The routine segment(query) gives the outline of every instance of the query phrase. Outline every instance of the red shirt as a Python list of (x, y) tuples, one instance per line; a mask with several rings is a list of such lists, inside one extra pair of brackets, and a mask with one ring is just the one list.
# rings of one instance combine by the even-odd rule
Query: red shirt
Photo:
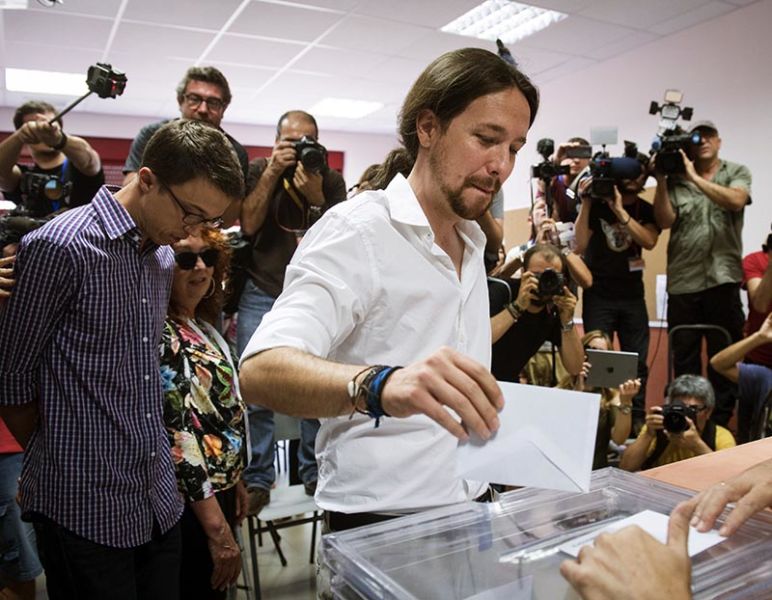
[(0, 419), (0, 454), (24, 452), (23, 450), (6, 426), (1, 417)]
[[(743, 287), (747, 288), (747, 283), (750, 279), (763, 277), (768, 265), (769, 258), (768, 254), (762, 251), (758, 251), (747, 255), (743, 260), (743, 268), (744, 274)], [(772, 309), (772, 303), (769, 304), (765, 313), (758, 313), (749, 302), (749, 314), (745, 326), (745, 335), (747, 336), (759, 330), (764, 320)], [(772, 343), (758, 347), (748, 354), (747, 358), (751, 361), (758, 364), (762, 364), (772, 368)]]

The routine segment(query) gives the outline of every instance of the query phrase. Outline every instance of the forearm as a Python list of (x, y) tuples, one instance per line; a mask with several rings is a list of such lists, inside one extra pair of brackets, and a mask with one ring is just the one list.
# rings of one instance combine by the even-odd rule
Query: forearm
[(346, 365), (325, 360), (293, 348), (280, 347), (264, 351), (247, 359), (241, 368), (240, 383), (243, 398), (248, 403), (257, 404), (284, 414), (298, 417), (313, 418), (334, 417), (351, 413), (351, 404), (347, 391), (347, 383), (366, 366)]
[(722, 350), (710, 359), (710, 364), (717, 372), (733, 381), (737, 382), (737, 363), (741, 362), (748, 353), (765, 343), (765, 339), (758, 331), (732, 345)]
[(618, 445), (623, 444), (627, 439), (630, 433), (632, 425), (632, 414), (625, 414), (618, 410), (616, 410), (614, 425), (612, 429), (611, 436), (612, 440)]
[(671, 227), (675, 221), (677, 216), (676, 212), (672, 206), (669, 196), (666, 178), (657, 179), (657, 185), (655, 191), (653, 207), (656, 222), (661, 229), (667, 229)]
[(207, 537), (214, 540), (219, 540), (230, 535), (229, 531), (230, 527), (225, 517), (215, 496), (213, 495), (203, 500), (189, 503), (191, 508)]
[(575, 327), (571, 327), (570, 331), (562, 332), (560, 351), (560, 356), (564, 366), (569, 374), (575, 376), (581, 372), (584, 358), (584, 350), (579, 336)]
[(477, 220), (486, 237), (486, 242), (485, 251), (489, 253), (498, 253), (503, 240), (503, 228), (500, 220), (493, 217), (489, 209)]
[(745, 189), (727, 187), (715, 183), (697, 175), (694, 179), (694, 183), (709, 199), (720, 207), (735, 212), (742, 210), (748, 199), (748, 193)]
[(593, 233), (589, 226), (589, 220), (590, 206), (588, 202), (582, 202), (575, 224), (575, 230), (576, 252), (579, 254), (583, 254), (586, 250), (589, 244), (590, 239)]
[(9, 191), (15, 191), (18, 185), (19, 179), (19, 174), (15, 168), (20, 154), (24, 145), (17, 131), (4, 140), (0, 145), (0, 190)]
[(565, 255), (566, 263), (571, 276), (578, 285), (583, 289), (588, 289), (592, 287), (593, 283), (593, 278), (591, 272), (583, 260), (579, 255), (571, 252)]
[(268, 166), (260, 177), (255, 187), (245, 198), (241, 207), (241, 219), (240, 219), (242, 231), (245, 235), (252, 235), (262, 228), (267, 216), (270, 200), (275, 188), (279, 181), (280, 174), (277, 174)]
[(510, 328), (515, 322), (514, 318), (510, 312), (506, 308), (491, 318), (492, 344), (496, 343)]
[(621, 469), (633, 472), (639, 470), (646, 458), (647, 452), (653, 438), (646, 434), (638, 437), (633, 444), (627, 447), (621, 458), (620, 465)]
[(659, 234), (653, 226), (643, 226), (624, 209), (621, 216), (620, 222), (624, 224), (634, 242), (646, 250), (652, 250), (655, 246), (658, 240)]
[(772, 262), (770, 262), (762, 278), (758, 282), (758, 284), (752, 289), (749, 281), (748, 290), (749, 300), (753, 308), (759, 313), (766, 314), (769, 306), (772, 302)]
[(93, 176), (97, 174), (101, 168), (101, 160), (97, 152), (81, 137), (68, 135), (65, 146), (62, 151), (72, 163), (77, 170), (87, 176)]
[(37, 402), (33, 401), (22, 405), (10, 406), (0, 406), (0, 418), (2, 418), (8, 429), (22, 448), (26, 448), (32, 434), (37, 426), (39, 412)]

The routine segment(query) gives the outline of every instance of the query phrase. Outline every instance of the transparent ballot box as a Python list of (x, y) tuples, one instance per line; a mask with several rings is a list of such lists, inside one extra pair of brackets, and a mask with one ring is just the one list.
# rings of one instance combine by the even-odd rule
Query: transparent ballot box
[[(557, 549), (562, 544), (646, 509), (668, 514), (677, 503), (692, 496), (694, 492), (610, 467), (594, 473), (589, 493), (561, 492), (527, 488), (503, 494), (498, 502), (488, 504), (470, 503), (429, 511), (362, 528), (323, 536), (322, 560), (330, 572), (333, 596), (344, 600), (375, 599), (561, 600), (578, 597), (559, 573), (559, 564), (569, 556)], [(692, 557), (694, 599), (772, 598), (772, 512), (755, 516), (730, 537)]]

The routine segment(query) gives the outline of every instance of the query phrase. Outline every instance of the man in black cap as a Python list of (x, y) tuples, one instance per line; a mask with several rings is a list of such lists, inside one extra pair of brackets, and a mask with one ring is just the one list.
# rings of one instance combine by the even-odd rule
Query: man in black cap
[[(667, 278), (668, 304), (667, 315), (669, 331), (679, 325), (702, 324), (718, 325), (726, 329), (734, 342), (741, 338), (744, 319), (739, 290), (743, 279), (741, 238), (744, 207), (751, 202), (751, 173), (745, 166), (718, 158), (721, 142), (716, 126), (711, 121), (701, 121), (692, 125), (689, 133), (700, 133), (700, 141), (690, 146), (687, 153), (679, 149), (684, 165), (683, 173), (666, 175), (655, 168), (657, 183), (653, 209), (657, 223), (662, 229), (671, 228), (668, 250)], [(681, 330), (672, 339), (675, 376), (687, 373), (701, 374), (701, 333)], [(709, 368), (709, 378), (716, 392), (716, 406), (712, 419), (718, 424), (726, 425), (732, 414), (736, 392), (731, 382)], [(707, 336), (708, 355), (712, 356), (728, 344), (723, 336), (710, 332)]]

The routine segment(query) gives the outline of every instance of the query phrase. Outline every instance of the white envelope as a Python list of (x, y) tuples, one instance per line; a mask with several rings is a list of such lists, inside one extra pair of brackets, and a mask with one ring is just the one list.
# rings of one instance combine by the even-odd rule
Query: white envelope
[(456, 475), (465, 479), (513, 485), (572, 491), (589, 491), (600, 402), (600, 395), (527, 385), (499, 382), (505, 401), (504, 409), (499, 413), (500, 427), (494, 436), (487, 442), (472, 434), (469, 441), (459, 444), (456, 471)]

